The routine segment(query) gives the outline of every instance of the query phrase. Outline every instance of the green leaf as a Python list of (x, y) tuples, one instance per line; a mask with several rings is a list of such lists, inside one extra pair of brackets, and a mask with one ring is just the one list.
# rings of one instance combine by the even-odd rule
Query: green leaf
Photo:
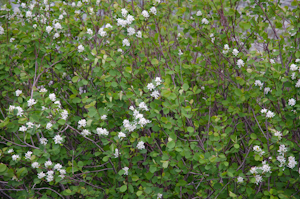
[(88, 109), (90, 111), (88, 113), (89, 117), (92, 117), (96, 115), (97, 113), (97, 111), (95, 107), (92, 107)]
[(137, 196), (141, 196), (143, 192), (141, 191), (137, 191), (136, 194)]
[(154, 66), (155, 65), (159, 64), (159, 61), (156, 59), (152, 59), (151, 62)]
[(253, 138), (253, 140), (257, 139), (257, 138), (256, 134), (252, 133), (250, 136), (252, 140)]
[(167, 145), (168, 148), (171, 149), (175, 147), (175, 143), (173, 139), (172, 141), (168, 142)]
[(133, 181), (135, 181), (139, 180), (139, 177), (137, 175), (133, 175), (132, 178)]
[(123, 192), (125, 192), (127, 189), (127, 185), (124, 185), (120, 187), (120, 191)]
[(1, 173), (5, 171), (6, 171), (7, 167), (5, 164), (0, 164), (0, 173)]
[(58, 124), (63, 125), (66, 123), (66, 120), (60, 119), (58, 120)]
[(79, 77), (78, 76), (74, 76), (72, 79), (72, 82), (75, 83), (78, 81)]

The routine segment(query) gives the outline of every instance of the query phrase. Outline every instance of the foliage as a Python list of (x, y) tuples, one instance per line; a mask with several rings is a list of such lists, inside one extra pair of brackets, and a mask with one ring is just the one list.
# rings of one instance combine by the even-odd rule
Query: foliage
[(19, 9), (12, 10), (9, 4), (2, 6), (0, 13), (0, 77), (0, 120), (1, 137), (0, 191), (3, 197), (22, 198), (253, 198), (299, 198), (299, 115), (298, 91), (300, 83), (297, 64), (300, 60), (299, 41), (299, 1), (293, 0), (290, 7), (283, 7), (280, 2), (263, 0), (237, 1), (206, 0), (184, 1), (112, 1), (88, 0), (72, 2), (46, 1), (21, 3)]

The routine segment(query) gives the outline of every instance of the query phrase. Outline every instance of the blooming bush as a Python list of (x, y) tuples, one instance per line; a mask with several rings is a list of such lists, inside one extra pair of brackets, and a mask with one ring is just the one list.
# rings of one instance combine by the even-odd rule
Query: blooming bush
[(2, 6), (0, 12), (0, 133), (0, 176), (1, 196), (11, 198), (231, 198), (299, 198), (299, 114), (298, 91), (300, 86), (299, 17), (300, 11), (299, 2), (293, 0), (290, 7), (282, 6), (278, 1), (220, 1), (216, 0), (178, 1), (135, 1), (127, 2), (87, 0), (73, 2), (44, 0), (33, 2), (18, 2), (20, 6), (15, 8), (8, 4)]

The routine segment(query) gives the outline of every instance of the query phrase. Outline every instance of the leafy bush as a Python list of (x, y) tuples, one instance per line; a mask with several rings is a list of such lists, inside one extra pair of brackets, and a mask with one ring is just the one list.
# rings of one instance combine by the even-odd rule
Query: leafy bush
[(0, 13), (0, 74), (1, 148), (0, 181), (2, 197), (13, 198), (258, 198), (299, 198), (299, 110), (298, 96), (300, 83), (298, 63), (300, 62), (299, 41), (299, 1), (294, 0), (290, 7), (282, 6), (280, 2), (263, 0), (237, 1), (204, 0), (190, 1), (113, 1), (87, 0), (72, 2), (45, 1), (20, 3), (20, 7), (13, 10), (9, 4), (2, 6)]

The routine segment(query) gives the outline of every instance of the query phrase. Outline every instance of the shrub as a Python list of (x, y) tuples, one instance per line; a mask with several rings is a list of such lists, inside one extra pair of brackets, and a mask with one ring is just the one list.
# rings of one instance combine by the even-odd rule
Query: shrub
[(44, 1), (20, 3), (20, 7), (13, 9), (10, 4), (2, 5), (0, 23), (0, 65), (1, 155), (0, 174), (2, 179), (0, 191), (3, 197), (14, 198), (215, 198), (299, 198), (299, 126), (298, 122), (300, 106), (298, 102), (300, 53), (299, 48), (299, 2), (294, 0), (290, 7), (282, 6), (280, 2), (262, 0), (245, 2), (236, 0), (226, 1), (215, 0), (189, 1), (113, 1), (88, 0), (72, 2)]

